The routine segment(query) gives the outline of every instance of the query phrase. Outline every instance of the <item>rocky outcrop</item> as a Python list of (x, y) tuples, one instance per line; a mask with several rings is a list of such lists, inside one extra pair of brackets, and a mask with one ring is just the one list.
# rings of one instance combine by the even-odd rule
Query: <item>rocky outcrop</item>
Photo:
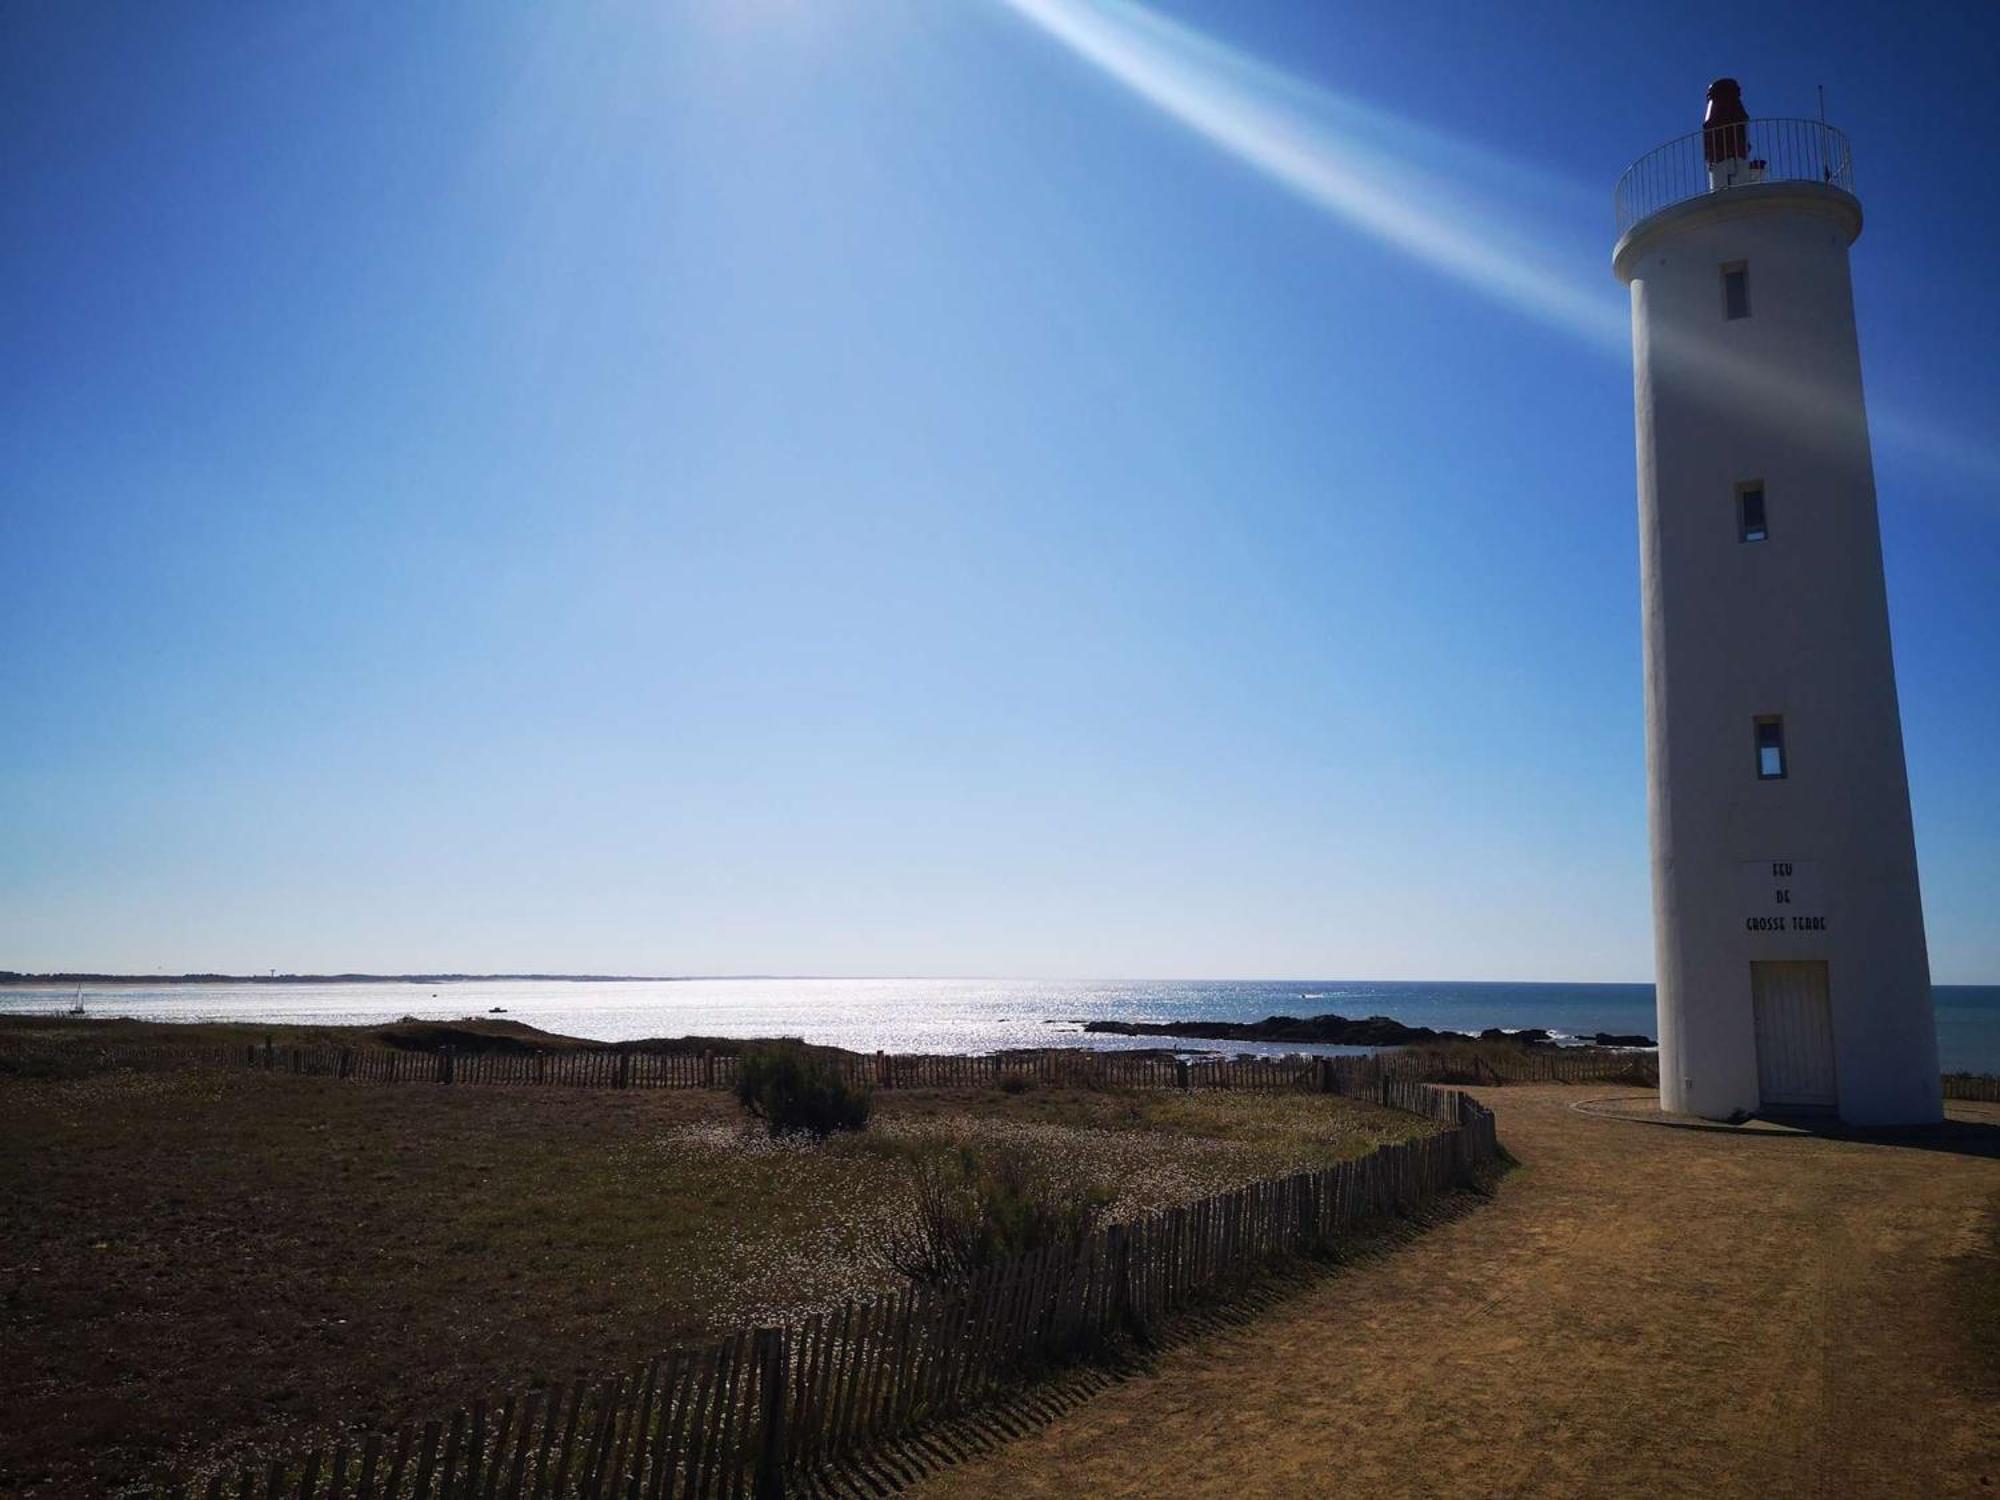
[(1168, 1022), (1099, 1020), (1085, 1023), (1085, 1032), (1131, 1036), (1169, 1036), (1202, 1040), (1332, 1044), (1367, 1046), (1391, 1046), (1436, 1040), (1455, 1035), (1420, 1026), (1412, 1027), (1380, 1015), (1353, 1020), (1333, 1013), (1309, 1018), (1274, 1016), (1253, 1022), (1180, 1020)]
[[(1274, 1016), (1252, 1022), (1193, 1020), (1159, 1021), (1096, 1020), (1083, 1024), (1085, 1032), (1126, 1036), (1156, 1036), (1208, 1041), (1237, 1041), (1389, 1047), (1440, 1041), (1467, 1041), (1466, 1034), (1404, 1024), (1384, 1015), (1355, 1019), (1333, 1014), (1305, 1018)], [(1479, 1032), (1477, 1040), (1549, 1048), (1558, 1044), (1546, 1028), (1503, 1029), (1496, 1027)], [(1597, 1046), (1636, 1047), (1653, 1045), (1645, 1036), (1598, 1033), (1590, 1040)]]

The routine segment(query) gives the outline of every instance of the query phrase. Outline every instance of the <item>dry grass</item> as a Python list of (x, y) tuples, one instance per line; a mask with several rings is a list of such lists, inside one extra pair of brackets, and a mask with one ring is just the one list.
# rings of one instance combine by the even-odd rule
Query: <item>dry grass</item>
[(1990, 1496), (2000, 1492), (2000, 1389), (1993, 1382), (2000, 1271), (2000, 1104), (1953, 1104), (1951, 1133), (1871, 1140), (1678, 1129), (1587, 1115), (1571, 1108), (1590, 1091), (1547, 1085), (1486, 1090), (1503, 1142), (1522, 1160), (1488, 1205), (1206, 1341), (1169, 1351), (1152, 1367), (986, 1457), (937, 1475), (918, 1490), (928, 1500), (1068, 1500), (1071, 1496), (1237, 1500), (1323, 1496), (1743, 1497)]
[(722, 1094), (360, 1085), (232, 1072), (164, 1072), (0, 1083), (0, 1495), (108, 1494), (166, 1461), (291, 1449), (345, 1424), (379, 1424), (436, 1414), (473, 1396), (604, 1369), (706, 1328), (782, 1318), (883, 1287), (890, 1278), (872, 1253), (882, 1225), (905, 1208), (910, 1155), (959, 1143), (1020, 1146), (1061, 1173), (1113, 1186), (1120, 1216), (1359, 1153), (1429, 1128), (1410, 1117), (1330, 1097), (1050, 1091), (880, 1093), (875, 1128), (821, 1145), (771, 1139)]
[(0, 1015), (0, 1045), (27, 1047), (48, 1043), (146, 1044), (150, 1046), (233, 1047), (270, 1041), (279, 1046), (387, 1046), (401, 1050), (432, 1051), (448, 1046), (460, 1051), (553, 1052), (610, 1047), (635, 1050), (739, 1052), (746, 1044), (743, 1040), (698, 1037), (655, 1038), (609, 1043), (550, 1032), (502, 1017), (475, 1014), (451, 1021), (405, 1019), (364, 1025), (280, 1024), (257, 1022), (162, 1022), (128, 1018), (25, 1013)]
[(1969, 1381), (1993, 1403), (1996, 1422), (2000, 1422), (2000, 1188), (1996, 1188), (1985, 1202), (1982, 1221), (1968, 1227), (1963, 1253), (1956, 1258), (1953, 1286), (1957, 1315), (1954, 1321)]

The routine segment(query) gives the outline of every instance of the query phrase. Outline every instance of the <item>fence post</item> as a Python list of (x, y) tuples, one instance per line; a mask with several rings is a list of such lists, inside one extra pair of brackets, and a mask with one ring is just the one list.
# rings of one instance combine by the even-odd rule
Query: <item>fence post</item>
[(629, 1086), (631, 1052), (621, 1050), (618, 1054), (618, 1061), (614, 1087), (623, 1089)]
[(439, 1051), (437, 1082), (448, 1085), (453, 1082), (454, 1063), (453, 1050), (448, 1045)]
[(342, 1047), (340, 1054), (337, 1077), (345, 1079), (351, 1075), (353, 1063), (353, 1053), (351, 1048)]
[(1134, 1293), (1131, 1246), (1132, 1234), (1130, 1225), (1114, 1225), (1111, 1231), (1114, 1252), (1111, 1258), (1113, 1273), (1112, 1290), (1116, 1315), (1144, 1339), (1151, 1331), (1144, 1326), (1142, 1309), (1138, 1306)]
[(759, 1442), (753, 1481), (754, 1500), (785, 1500), (784, 1456), (786, 1439), (785, 1422), (788, 1365), (785, 1330), (781, 1328), (756, 1329), (755, 1340), (760, 1402)]
[(1187, 1059), (1177, 1058), (1175, 1062), (1176, 1072), (1176, 1086), (1182, 1090), (1190, 1090), (1192, 1086), (1191, 1064)]

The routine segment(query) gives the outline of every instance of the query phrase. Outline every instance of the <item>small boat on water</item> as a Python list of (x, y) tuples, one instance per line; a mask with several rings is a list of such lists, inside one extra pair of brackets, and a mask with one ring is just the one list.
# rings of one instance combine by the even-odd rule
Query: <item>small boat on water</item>
[(502, 1006), (489, 1007), (489, 1014), (507, 1014), (506, 1008)]
[(87, 1015), (87, 1011), (82, 998), (81, 989), (79, 985), (72, 1005), (64, 1014), (68, 1016), (75, 1017)]

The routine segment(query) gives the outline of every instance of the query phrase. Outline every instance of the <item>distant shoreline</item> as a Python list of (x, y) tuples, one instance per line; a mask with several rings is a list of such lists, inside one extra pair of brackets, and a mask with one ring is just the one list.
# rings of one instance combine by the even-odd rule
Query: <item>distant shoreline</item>
[(35, 974), (0, 970), (0, 987), (94, 984), (115, 985), (212, 984), (278, 985), (338, 984), (416, 984), (508, 982), (669, 983), (719, 979), (771, 980), (795, 976), (747, 975), (633, 975), (573, 973), (425, 973), (396, 974), (349, 973), (250, 975), (215, 973), (152, 974), (64, 973)]

